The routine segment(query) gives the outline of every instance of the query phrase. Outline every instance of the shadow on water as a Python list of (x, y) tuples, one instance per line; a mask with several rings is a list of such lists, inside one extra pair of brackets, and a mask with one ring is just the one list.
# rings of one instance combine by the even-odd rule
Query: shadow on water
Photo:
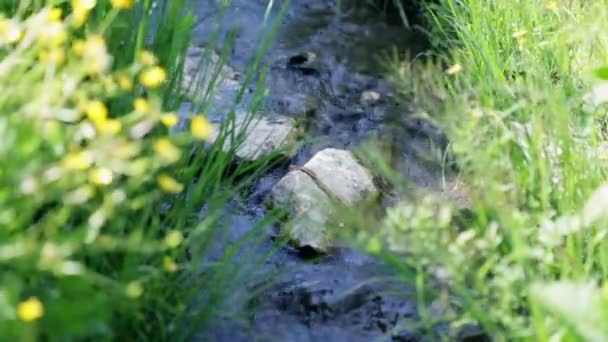
[[(389, 25), (380, 14), (365, 6), (344, 4), (339, 14), (333, 1), (293, 0), (279, 29), (277, 37), (264, 59), (268, 72), (265, 85), (271, 90), (263, 105), (263, 110), (294, 116), (315, 140), (304, 145), (292, 160), (279, 165), (256, 181), (246, 199), (237, 200), (227, 209), (228, 241), (233, 243), (249, 231), (266, 213), (263, 202), (272, 188), (286, 173), (288, 164), (302, 165), (316, 152), (326, 147), (353, 149), (370, 138), (391, 134), (390, 126), (395, 122), (408, 121), (396, 140), (401, 170), (419, 186), (436, 187), (441, 173), (437, 168), (418, 161), (417, 155), (427, 150), (430, 129), (422, 124), (407, 120), (408, 109), (398, 104), (389, 83), (381, 77), (384, 67), (378, 56), (396, 51), (403, 56), (415, 56), (427, 49), (423, 35), (399, 25)], [(390, 279), (390, 271), (376, 259), (344, 247), (331, 255), (312, 259), (303, 257), (302, 252), (285, 246), (262, 263), (253, 262), (251, 256), (237, 260), (250, 266), (252, 273), (226, 305), (227, 314), (240, 315), (245, 321), (226, 319), (215, 322), (212, 329), (196, 339), (202, 341), (370, 341), (375, 339), (401, 341), (422, 339), (414, 330), (392, 332), (398, 324), (418, 322), (413, 290)], [(244, 73), (257, 48), (256, 43), (265, 15), (275, 15), (281, 0), (266, 14), (267, 0), (235, 0), (225, 13), (222, 37), (235, 33), (226, 63), (240, 73)], [(219, 2), (214, 0), (194, 0), (200, 9), (199, 20), (193, 38), (194, 46), (206, 46), (218, 22)], [(268, 235), (261, 248), (252, 245), (262, 253), (273, 248), (273, 227), (267, 227), (259, 232)], [(252, 294), (244, 307), (234, 304)], [(221, 38), (216, 49), (223, 48)]]

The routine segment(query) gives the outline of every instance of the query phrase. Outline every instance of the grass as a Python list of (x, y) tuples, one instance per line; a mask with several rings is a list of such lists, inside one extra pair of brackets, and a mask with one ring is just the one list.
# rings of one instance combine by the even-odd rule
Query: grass
[[(447, 321), (455, 331), (465, 325), (478, 325), (495, 340), (606, 340), (608, 260), (606, 233), (608, 199), (606, 189), (606, 108), (598, 100), (605, 95), (603, 66), (608, 62), (608, 42), (602, 33), (607, 30), (608, 5), (606, 1), (561, 1), (518, 0), (512, 1), (440, 0), (427, 6), (427, 16), (433, 52), (426, 61), (394, 62), (390, 71), (405, 102), (413, 102), (430, 122), (441, 129), (449, 139), (444, 166), (446, 175), (455, 174), (465, 184), (471, 204), (464, 212), (440, 196), (429, 194), (414, 202), (404, 202), (389, 210), (380, 230), (359, 234), (371, 251), (387, 253), (419, 271), (414, 280), (422, 301), (441, 305), (442, 311), (431, 314), (425, 304), (420, 309), (430, 327)], [(589, 96), (593, 90), (599, 95), (595, 104)], [(412, 273), (403, 268), (402, 275), (412, 280)]]
[[(184, 99), (181, 72), (194, 20), (183, 0), (167, 1), (159, 5), (152, 1), (73, 1), (27, 1), (3, 2), (0, 6), (0, 84), (5, 91), (0, 103), (0, 131), (4, 140), (0, 149), (0, 331), (4, 340), (185, 340), (208, 327), (210, 320), (218, 315), (223, 300), (238, 286), (232, 280), (245, 272), (235, 261), (245, 241), (256, 241), (255, 229), (236, 243), (225, 247), (219, 257), (211, 260), (208, 253), (222, 243), (224, 203), (270, 164), (268, 159), (255, 164), (233, 167), (234, 150), (226, 153), (221, 149), (223, 139), (231, 139), (231, 129), (223, 129), (216, 145), (206, 146), (210, 126), (204, 115), (193, 113), (181, 120), (175, 113)], [(249, 82), (263, 78), (261, 59), (280, 18), (271, 22), (273, 29), (260, 39), (261, 46), (244, 78)], [(194, 85), (188, 93), (208, 94), (194, 98), (194, 110), (208, 109), (218, 72), (204, 84)], [(265, 89), (257, 87), (252, 105), (259, 103)], [(185, 130), (174, 129), (180, 120), (187, 125)]]
[[(194, 18), (188, 14), (185, 0), (167, 1), (156, 7), (154, 1), (2, 1), (0, 8), (0, 137), (0, 333), (5, 340), (184, 340), (205, 329), (223, 312), (223, 301), (237, 291), (248, 264), (239, 264), (239, 258), (254, 259), (245, 246), (263, 236), (255, 229), (211, 258), (226, 233), (225, 203), (273, 161), (233, 166), (234, 152), (221, 152), (224, 139), (240, 139), (233, 130), (234, 110), (230, 112), (218, 143), (207, 147), (208, 125), (204, 115), (188, 114), (184, 131), (173, 127), (180, 119), (174, 114), (184, 99), (181, 72)], [(606, 154), (606, 81), (608, 5), (607, 1), (473, 0), (438, 0), (427, 5), (427, 18), (433, 51), (429, 60), (393, 63), (391, 74), (404, 101), (413, 102), (425, 118), (443, 131), (450, 142), (443, 159), (446, 177), (455, 175), (465, 184), (470, 204), (464, 211), (440, 196), (431, 194), (389, 208), (377, 231), (359, 230), (357, 237), (371, 253), (383, 253), (395, 267), (398, 277), (417, 286), (424, 331), (448, 322), (447, 340), (464, 325), (478, 325), (495, 340), (607, 340), (608, 280)], [(262, 58), (282, 17), (278, 15), (259, 38), (259, 48), (244, 76), (233, 110), (242, 102), (247, 83), (261, 84), (267, 70)], [(221, 66), (220, 62), (210, 83), (192, 85), (194, 114), (208, 111)], [(259, 104), (265, 91), (258, 85), (252, 104)], [(373, 226), (374, 220), (368, 216), (357, 225)], [(214, 33), (208, 47), (214, 47), (220, 34)]]

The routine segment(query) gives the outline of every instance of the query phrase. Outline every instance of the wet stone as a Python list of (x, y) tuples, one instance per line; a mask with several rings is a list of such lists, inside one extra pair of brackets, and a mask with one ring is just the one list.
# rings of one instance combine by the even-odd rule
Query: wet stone
[(291, 211), (290, 221), (285, 225), (285, 229), (294, 244), (301, 248), (308, 247), (320, 252), (326, 252), (331, 245), (326, 226), (333, 214), (334, 202), (346, 206), (352, 206), (365, 199), (376, 196), (378, 192), (368, 171), (360, 165), (350, 151), (328, 148), (319, 152), (300, 169), (296, 168), (289, 172), (272, 190), (272, 200), (275, 206), (287, 208)]
[(368, 90), (361, 93), (361, 101), (365, 104), (373, 104), (379, 101), (381, 97), (380, 93), (370, 90)]
[[(204, 95), (209, 88), (214, 87), (220, 88), (216, 92), (216, 97), (228, 90), (234, 90), (240, 88), (239, 78), (239, 74), (229, 67), (215, 51), (208, 51), (204, 48), (191, 46), (187, 51), (184, 62), (184, 66), (182, 78), (182, 88), (187, 98), (195, 98)], [(217, 78), (214, 77), (217, 73)]]
[[(239, 161), (254, 161), (273, 153), (277, 153), (290, 158), (295, 152), (295, 148), (290, 148), (296, 144), (298, 133), (295, 120), (286, 116), (271, 114), (258, 114), (250, 120), (247, 113), (243, 111), (237, 111), (234, 126), (234, 135), (243, 134), (243, 138), (236, 151), (236, 156)], [(220, 134), (221, 124), (216, 122), (213, 126), (211, 142), (215, 142)], [(229, 133), (224, 144), (224, 151), (228, 152), (231, 148), (230, 135)]]

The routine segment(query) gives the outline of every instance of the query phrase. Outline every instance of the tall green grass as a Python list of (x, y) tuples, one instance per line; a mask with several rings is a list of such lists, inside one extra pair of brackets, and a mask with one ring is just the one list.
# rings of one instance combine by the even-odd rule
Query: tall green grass
[(443, 309), (430, 312), (424, 304), (421, 310), (431, 325), (448, 321), (454, 329), (467, 324), (478, 324), (494, 340), (607, 340), (605, 324), (608, 301), (605, 282), (608, 278), (608, 251), (606, 233), (608, 198), (606, 194), (606, 107), (601, 104), (606, 95), (602, 68), (608, 61), (608, 42), (604, 33), (608, 28), (608, 1), (555, 1), (519, 0), (511, 1), (441, 0), (427, 6), (427, 16), (435, 57), (425, 61), (394, 63), (391, 73), (405, 100), (414, 103), (425, 117), (443, 131), (449, 139), (444, 166), (446, 174), (455, 174), (465, 184), (470, 206), (463, 212), (440, 195), (427, 195), (416, 201), (403, 203), (390, 210), (379, 232), (363, 234), (376, 252), (382, 247), (418, 270), (417, 281), (420, 299)]

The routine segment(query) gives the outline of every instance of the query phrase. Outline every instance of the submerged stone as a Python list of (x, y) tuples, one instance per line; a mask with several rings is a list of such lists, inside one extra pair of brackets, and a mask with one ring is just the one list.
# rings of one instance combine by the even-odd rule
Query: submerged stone
[(319, 152), (308, 162), (302, 167), (295, 167), (272, 189), (272, 200), (275, 206), (286, 208), (290, 210), (290, 220), (285, 226), (285, 230), (296, 247), (309, 247), (319, 252), (326, 252), (331, 245), (327, 231), (327, 223), (334, 214), (334, 202), (349, 207), (369, 197), (377, 195), (378, 191), (369, 172), (362, 166), (358, 162), (350, 151), (328, 148)]

